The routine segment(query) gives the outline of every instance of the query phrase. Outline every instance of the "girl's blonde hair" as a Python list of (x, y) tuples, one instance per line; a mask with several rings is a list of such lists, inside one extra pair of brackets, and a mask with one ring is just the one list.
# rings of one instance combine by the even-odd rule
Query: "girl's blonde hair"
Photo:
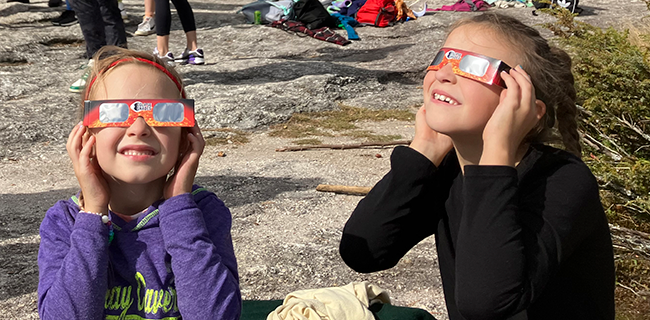
[(452, 25), (449, 33), (460, 26), (471, 24), (479, 24), (494, 32), (512, 45), (513, 52), (522, 59), (521, 64), (522, 68), (531, 76), (535, 89), (536, 98), (546, 103), (546, 113), (533, 130), (527, 136), (525, 142), (540, 142), (550, 140), (552, 130), (557, 118), (557, 127), (566, 150), (580, 157), (581, 153), (577, 121), (576, 92), (573, 75), (571, 71), (571, 58), (565, 51), (549, 45), (548, 41), (542, 37), (538, 31), (514, 18), (506, 15), (495, 13), (486, 13), (459, 20)]
[[(138, 59), (148, 60), (157, 64), (165, 70), (170, 75), (175, 79), (171, 79), (179, 84), (179, 97), (181, 97), (184, 88), (180, 74), (176, 72), (174, 68), (168, 67), (166, 63), (154, 55), (139, 51), (131, 50), (115, 46), (105, 46), (98, 51), (93, 58), (93, 64), (92, 69), (87, 81), (87, 85), (81, 96), (90, 99), (93, 92), (94, 85), (91, 85), (92, 80), (96, 78), (96, 82), (102, 81), (111, 65), (120, 60), (128, 60), (113, 67), (117, 67), (123, 63), (138, 63), (153, 67), (152, 65)], [(83, 108), (84, 101), (82, 99), (81, 104)]]

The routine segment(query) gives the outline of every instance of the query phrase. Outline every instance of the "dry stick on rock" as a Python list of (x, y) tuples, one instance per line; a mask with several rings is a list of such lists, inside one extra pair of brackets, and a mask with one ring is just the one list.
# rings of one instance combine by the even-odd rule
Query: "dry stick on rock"
[(280, 148), (276, 149), (276, 152), (295, 151), (300, 151), (314, 149), (348, 149), (368, 147), (377, 146), (405, 145), (411, 144), (411, 140), (395, 140), (397, 141), (381, 142), (369, 142), (350, 144), (330, 144), (314, 145), (292, 146)]
[(319, 184), (316, 189), (317, 191), (326, 192), (332, 192), (340, 194), (357, 195), (366, 196), (370, 191), (372, 187), (359, 187), (355, 186), (335, 185), (331, 185)]

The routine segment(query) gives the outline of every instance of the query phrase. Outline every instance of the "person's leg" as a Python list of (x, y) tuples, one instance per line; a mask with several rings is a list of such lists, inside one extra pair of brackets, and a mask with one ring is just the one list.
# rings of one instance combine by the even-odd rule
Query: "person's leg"
[(171, 0), (175, 7), (184, 30), (186, 34), (187, 44), (186, 48), (193, 51), (197, 49), (196, 28), (195, 21), (192, 8), (187, 0)]
[(193, 11), (188, 1), (189, 0), (171, 0), (177, 11), (186, 36), (186, 48), (180, 58), (175, 61), (185, 64), (187, 63), (192, 64), (204, 64), (204, 54), (203, 50), (198, 48), (197, 40), (196, 27)]
[(157, 38), (157, 47), (158, 53), (160, 56), (164, 56), (168, 51), (169, 53), (169, 35), (170, 34), (162, 36), (158, 35)]
[(144, 3), (145, 17), (154, 17), (155, 11), (155, 1), (153, 0), (144, 0)]
[(127, 44), (126, 34), (123, 20), (122, 20), (117, 0), (98, 0), (100, 5), (101, 15), (105, 28), (105, 44), (118, 46), (126, 48)]
[[(102, 19), (97, 19), (101, 14), (100, 6), (97, 0), (68, 0), (74, 11), (79, 22), (86, 45), (86, 54), (88, 59), (91, 59), (95, 53), (102, 47), (106, 45), (106, 38), (104, 22)], [(119, 10), (117, 13), (119, 20), (119, 14)], [(116, 6), (116, 0), (113, 0)]]
[(155, 19), (157, 39), (157, 51), (160, 56), (166, 55), (169, 51), (169, 37), (171, 26), (171, 10), (169, 0), (155, 0)]
[(192, 31), (190, 31), (185, 34), (186, 35), (187, 47), (185, 47), (191, 51), (194, 51), (198, 49), (197, 40), (196, 30)]

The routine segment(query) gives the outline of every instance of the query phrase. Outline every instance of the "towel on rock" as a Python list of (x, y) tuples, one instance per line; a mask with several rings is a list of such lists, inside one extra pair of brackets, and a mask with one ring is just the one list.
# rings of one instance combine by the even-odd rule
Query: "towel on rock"
[(390, 304), (390, 299), (387, 292), (374, 285), (365, 281), (363, 282), (353, 282), (342, 287), (336, 287), (302, 290), (293, 292), (287, 295), (282, 305), (276, 309), (267, 316), (267, 320), (343, 320), (347, 319), (354, 320), (375, 320), (372, 312), (367, 308), (375, 302)]

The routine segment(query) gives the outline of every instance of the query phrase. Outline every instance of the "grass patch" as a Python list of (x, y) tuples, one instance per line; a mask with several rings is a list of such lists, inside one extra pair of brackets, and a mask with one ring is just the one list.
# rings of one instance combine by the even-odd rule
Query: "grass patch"
[[(318, 136), (323, 137), (348, 136), (374, 142), (380, 142), (401, 139), (400, 135), (378, 135), (366, 130), (360, 130), (356, 123), (360, 121), (384, 121), (390, 119), (413, 122), (416, 115), (409, 110), (398, 110), (394, 109), (386, 110), (373, 110), (362, 108), (341, 105), (340, 110), (327, 111), (321, 112), (299, 113), (295, 114), (285, 123), (272, 126), (269, 135), (272, 136), (290, 138), (304, 138)], [(296, 141), (307, 141), (305, 139)]]
[(350, 137), (366, 139), (366, 141), (381, 142), (387, 142), (397, 140), (403, 137), (400, 135), (381, 135), (375, 134), (371, 131), (365, 130), (353, 130), (342, 134)]
[(308, 139), (304, 139), (296, 140), (292, 141), (293, 144), (300, 145), (318, 145), (322, 144), (322, 141), (318, 139), (314, 138), (306, 138)]
[(229, 128), (216, 128), (214, 129), (202, 129), (203, 135), (208, 137), (204, 140), (206, 140), (206, 145), (211, 146), (233, 144), (237, 145), (241, 145), (249, 142), (248, 137), (249, 133), (240, 130)]

